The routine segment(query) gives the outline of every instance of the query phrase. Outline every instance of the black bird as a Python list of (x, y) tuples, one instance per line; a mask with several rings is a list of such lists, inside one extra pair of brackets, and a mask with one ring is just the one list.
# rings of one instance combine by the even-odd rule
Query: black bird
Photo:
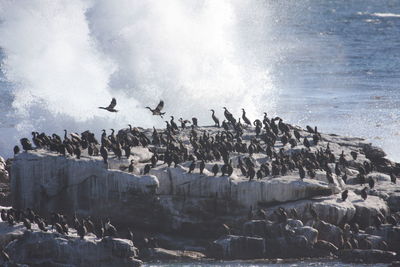
[(117, 229), (110, 223), (110, 220), (108, 220), (105, 224), (104, 228), (105, 230), (105, 236), (107, 236), (116, 237), (117, 233)]
[(205, 163), (204, 160), (201, 160), (199, 168), (200, 168), (200, 174), (203, 174), (203, 171), (205, 167)]
[(165, 112), (161, 112), (162, 108), (163, 110), (164, 105), (164, 101), (162, 100), (160, 100), (160, 101), (156, 108), (155, 109), (151, 109), (151, 108), (147, 106), (146, 108), (150, 110), (152, 113), (152, 115), (157, 115), (161, 117), (162, 119)]
[(303, 143), (305, 147), (310, 148), (310, 144), (307, 138), (308, 137), (305, 137)]
[(243, 111), (242, 116), (242, 118), (245, 124), (250, 125), (251, 127), (251, 123), (250, 120), (246, 117), (246, 113), (244, 109), (242, 107), (242, 113)]
[(348, 195), (348, 190), (344, 190), (346, 191), (343, 191), (341, 195), (342, 199), (342, 201), (345, 201), (347, 199)]
[(143, 175), (148, 174), (151, 169), (151, 164), (146, 164), (144, 167)]
[(22, 220), (25, 227), (29, 230), (31, 229), (31, 221), (27, 218), (25, 218)]
[(46, 229), (45, 223), (41, 220), (39, 220), (38, 223), (37, 223), (40, 230), (45, 232), (49, 231)]
[(99, 109), (103, 109), (108, 111), (111, 112), (117, 112), (119, 111), (115, 109), (115, 107), (117, 104), (117, 102), (115, 98), (112, 98), (111, 103), (110, 102), (109, 106), (105, 107), (99, 107)]
[(25, 151), (32, 150), (33, 150), (33, 148), (31, 142), (30, 143), (29, 139), (25, 138), (20, 139), (20, 142), (22, 146)]
[(367, 192), (368, 188), (367, 187), (363, 187), (365, 188), (361, 190), (361, 197), (365, 200), (366, 200), (368, 195)]
[(198, 119), (195, 117), (193, 117), (192, 120), (192, 125), (196, 127), (198, 126)]
[(298, 142), (299, 141), (300, 141), (301, 136), (299, 132), (300, 131), (294, 130), (294, 134)]
[(353, 159), (356, 160), (357, 159), (358, 153), (354, 151), (351, 151), (350, 153)]
[(375, 182), (373, 178), (370, 178), (368, 182), (369, 184), (369, 186), (372, 190), (374, 188), (375, 184)]
[(305, 177), (305, 171), (302, 166), (299, 166), (299, 171), (300, 179), (304, 179)]
[(81, 239), (84, 239), (85, 234), (86, 236), (87, 230), (83, 221), (83, 219), (81, 223), (78, 227), (77, 232), (77, 233)]
[(17, 155), (20, 151), (20, 149), (18, 145), (16, 145), (15, 147), (14, 145), (13, 152), (14, 150), (14, 155)]
[(216, 164), (212, 167), (212, 171), (214, 174), (214, 176), (216, 176), (219, 170), (218, 164)]
[(134, 160), (132, 160), (131, 159), (130, 164), (128, 167), (128, 172), (132, 173), (134, 169)]
[(394, 184), (396, 184), (396, 180), (397, 180), (396, 176), (392, 173), (390, 175), (391, 182)]
[(219, 120), (215, 115), (215, 111), (212, 109), (211, 108), (212, 114), (212, 118), (215, 124), (215, 126), (220, 127), (220, 123)]
[(103, 158), (104, 163), (106, 163), (107, 165), (108, 153), (104, 146), (101, 146), (100, 151), (101, 155)]
[(188, 173), (190, 173), (194, 170), (196, 166), (196, 162), (193, 160), (189, 167)]

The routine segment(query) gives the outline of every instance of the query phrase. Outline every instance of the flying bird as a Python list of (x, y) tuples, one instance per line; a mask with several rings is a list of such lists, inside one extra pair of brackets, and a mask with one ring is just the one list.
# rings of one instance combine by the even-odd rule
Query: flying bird
[(112, 98), (112, 100), (108, 107), (99, 107), (99, 109), (104, 109), (110, 112), (117, 112), (119, 111), (115, 109), (115, 107), (117, 103), (115, 98)]
[(157, 115), (161, 117), (162, 119), (165, 112), (161, 112), (162, 108), (163, 110), (164, 105), (164, 101), (162, 100), (161, 100), (155, 109), (151, 109), (150, 107), (146, 106), (148, 107), (144, 107), (148, 109), (152, 112), (152, 115)]

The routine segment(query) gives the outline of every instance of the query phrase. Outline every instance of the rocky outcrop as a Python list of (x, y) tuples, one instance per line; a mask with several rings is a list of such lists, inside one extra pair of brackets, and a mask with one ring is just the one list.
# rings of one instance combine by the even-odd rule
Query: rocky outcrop
[[(335, 254), (345, 245), (342, 228), (345, 223), (358, 224), (361, 228), (361, 232), (353, 237), (370, 240), (377, 249), (383, 240), (392, 246), (397, 244), (397, 234), (393, 241), (384, 233), (363, 233), (364, 229), (374, 224), (377, 216), (385, 217), (398, 209), (399, 186), (391, 183), (389, 176), (378, 171), (384, 169), (384, 153), (361, 139), (321, 134), (319, 143), (314, 145), (313, 135), (298, 128), (303, 140), (306, 136), (312, 144), (306, 148), (302, 142), (293, 147), (282, 142), (282, 136), (278, 136), (271, 157), (266, 151), (269, 145), (260, 137), (261, 147), (258, 151), (248, 152), (249, 146), (256, 137), (254, 129), (247, 128), (236, 145), (246, 144), (244, 153), (232, 149), (228, 154), (233, 168), (232, 175), (220, 174), (225, 161), (217, 157), (205, 162), (204, 173), (199, 173), (199, 164), (201, 156), (189, 139), (190, 130), (182, 130), (174, 135), (176, 145), (187, 154), (180, 155), (194, 158), (186, 161), (180, 159), (168, 166), (166, 162), (166, 145), (133, 145), (130, 158), (119, 159), (109, 150), (108, 165), (98, 156), (88, 156), (84, 151), (80, 159), (42, 150), (23, 152), (16, 156), (11, 168), (13, 199), (13, 206), (18, 209), (32, 208), (41, 214), (57, 211), (69, 215), (75, 213), (79, 216), (90, 216), (97, 221), (109, 217), (116, 225), (139, 227), (171, 234), (178, 232), (183, 236), (214, 240), (207, 251), (208, 256), (223, 259), (245, 259), (269, 257), (314, 257)], [(237, 165), (243, 161), (261, 171), (261, 165), (271, 167), (278, 158), (288, 160), (279, 175), (263, 174), (249, 179)], [(150, 257), (171, 259), (202, 257), (196, 254), (189, 255), (181, 247), (168, 250), (145, 247)], [(311, 178), (309, 173), (301, 180), (297, 165), (314, 164), (315, 177)], [(215, 137), (218, 129), (211, 127), (197, 127), (196, 134)], [(365, 181), (360, 180), (360, 174), (371, 162), (380, 168), (366, 175)], [(367, 190), (367, 199), (361, 197), (361, 189), (372, 179), (375, 187)], [(160, 157), (147, 174), (143, 175), (145, 166), (149, 167), (154, 152)], [(133, 172), (124, 171), (132, 159), (134, 163)], [(349, 190), (347, 199), (343, 200), (340, 193), (345, 189)], [(144, 134), (151, 140), (151, 131), (143, 130)], [(214, 175), (212, 169), (215, 164), (218, 168), (218, 174)], [(188, 170), (193, 162), (197, 164), (194, 170)], [(285, 215), (279, 215), (278, 208), (286, 211)], [(347, 185), (342, 177), (345, 172), (347, 176)], [(295, 163), (298, 155), (304, 158)], [(313, 157), (321, 157), (319, 162)]]
[(63, 264), (70, 266), (108, 266), (112, 265), (119, 266), (140, 266), (142, 262), (136, 258), (139, 253), (130, 240), (107, 237), (102, 239), (97, 238), (92, 234), (87, 235), (84, 239), (80, 239), (74, 230), (70, 229), (69, 236), (61, 235), (54, 230), (48, 228), (48, 232), (42, 232), (38, 229), (36, 224), (32, 224), (32, 230), (26, 230), (25, 226), (21, 223), (11, 226), (4, 222), (0, 222), (0, 245), (10, 257), (11, 262), (21, 264), (27, 264), (30, 266), (63, 266)]
[[(105, 218), (104, 213), (113, 220), (121, 224), (128, 221), (133, 222), (137, 221), (144, 222), (149, 221), (155, 213), (147, 212), (152, 206), (156, 190), (159, 184), (157, 178), (153, 176), (138, 176), (117, 170), (107, 169), (103, 162), (97, 159), (87, 158), (75, 159), (59, 156), (41, 151), (34, 153), (20, 153), (14, 160), (12, 167), (12, 177), (13, 206), (20, 209), (31, 208), (43, 214), (53, 211), (57, 211), (69, 214), (90, 215), (95, 218)], [(138, 213), (143, 214), (141, 218), (136, 217)]]
[(263, 258), (265, 254), (265, 244), (264, 239), (260, 238), (240, 236), (229, 235), (220, 238), (212, 243), (210, 247), (208, 252), (209, 256), (219, 259), (228, 259), (232, 260), (237, 259), (250, 259)]
[(69, 266), (108, 266), (112, 265), (117, 266), (136, 267), (140, 266), (142, 262), (136, 259), (137, 253), (131, 241), (120, 239), (104, 238), (100, 241), (85, 240), (81, 240), (77, 238), (72, 238), (51, 233), (35, 232), (25, 231), (22, 237), (12, 242), (6, 247), (6, 251), (10, 256), (12, 261), (25, 264), (47, 266), (53, 266), (65, 264)]
[(342, 261), (352, 263), (389, 263), (396, 260), (396, 253), (388, 251), (377, 250), (373, 249), (374, 250), (367, 250), (354, 249), (350, 250), (343, 250), (339, 252), (339, 257)]

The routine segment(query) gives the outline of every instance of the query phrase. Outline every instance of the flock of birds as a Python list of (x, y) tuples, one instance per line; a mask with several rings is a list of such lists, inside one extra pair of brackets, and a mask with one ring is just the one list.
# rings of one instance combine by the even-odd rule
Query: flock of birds
[[(79, 220), (75, 213), (71, 220), (65, 215), (56, 212), (51, 213), (49, 218), (45, 218), (40, 216), (28, 207), (25, 211), (12, 208), (7, 210), (3, 208), (0, 212), (1, 221), (6, 222), (11, 228), (18, 224), (22, 224), (26, 230), (31, 231), (34, 229), (34, 224), (41, 232), (57, 233), (64, 236), (74, 236), (72, 229), (76, 231), (76, 235), (83, 239), (91, 233), (93, 234), (100, 240), (106, 237), (119, 237), (116, 227), (109, 222), (111, 221), (107, 218), (104, 224), (102, 220), (97, 226), (90, 217), (90, 216)], [(149, 241), (134, 235), (132, 231), (128, 227), (128, 238), (136, 244), (148, 243)], [(10, 258), (3, 248), (0, 252), (0, 256), (4, 262), (10, 262)]]
[[(324, 148), (315, 146), (323, 139), (317, 128), (308, 127), (305, 133), (289, 124), (285, 123), (280, 117), (271, 118), (265, 113), (263, 119), (250, 120), (243, 108), (241, 118), (236, 118), (224, 107), (224, 119), (222, 123), (211, 108), (211, 118), (219, 130), (212, 133), (199, 129), (196, 117), (192, 121), (180, 119), (180, 128), (171, 116), (171, 121), (166, 121), (166, 128), (162, 130), (153, 129), (151, 136), (141, 129), (129, 125), (129, 129), (123, 129), (117, 132), (113, 129), (109, 135), (103, 129), (99, 143), (94, 133), (87, 131), (80, 134), (64, 132), (63, 138), (56, 134), (48, 135), (44, 133), (32, 132), (32, 143), (27, 137), (20, 140), (23, 150), (27, 151), (39, 148), (58, 153), (64, 156), (74, 156), (79, 159), (85, 150), (89, 156), (101, 156), (106, 165), (111, 152), (119, 159), (131, 157), (131, 148), (137, 146), (147, 147), (153, 154), (149, 163), (145, 164), (141, 174), (146, 174), (160, 162), (170, 167), (189, 161), (188, 173), (195, 172), (197, 166), (201, 175), (209, 164), (212, 175), (231, 176), (235, 169), (250, 181), (255, 179), (259, 180), (269, 176), (275, 177), (297, 171), (300, 179), (308, 178), (315, 178), (317, 171), (324, 171), (328, 182), (334, 183), (333, 172), (330, 166), (334, 165), (334, 173), (346, 183), (347, 179), (346, 169), (349, 165), (349, 158), (356, 160), (358, 156), (358, 152), (352, 151), (349, 155), (345, 155), (343, 151), (340, 155), (335, 155), (330, 148), (329, 143)], [(13, 225), (17, 222), (22, 222), (27, 229), (31, 229), (31, 224), (37, 224), (38, 228), (43, 231), (54, 229), (59, 233), (65, 235), (69, 233), (66, 215), (52, 213), (49, 223), (29, 209), (24, 212), (11, 209), (1, 211), (1, 219)], [(89, 231), (96, 234), (98, 238), (116, 235), (116, 229), (108, 220), (96, 229), (90, 218), (79, 220), (74, 216), (71, 224), (82, 240)], [(375, 167), (370, 161), (364, 161), (363, 165), (358, 167), (358, 179), (360, 184), (368, 183), (369, 188), (374, 188), (375, 182), (372, 178), (367, 180), (366, 175), (373, 171)], [(297, 210), (290, 210), (290, 216), (284, 208), (278, 208), (274, 213), (279, 222), (285, 222), (289, 217), (298, 218)], [(397, 225), (397, 220), (392, 216), (385, 218), (381, 213), (374, 217), (374, 222), (377, 227), (386, 222)], [(164, 102), (160, 101), (156, 108), (146, 107), (153, 115), (163, 117)], [(263, 153), (270, 160), (261, 164), (256, 164), (251, 155), (256, 153)], [(117, 103), (114, 97), (108, 107), (98, 107), (111, 112), (119, 112), (115, 108)], [(295, 153), (284, 153), (286, 148), (294, 148), (300, 144), (304, 147)], [(133, 172), (136, 162), (132, 159), (126, 168), (129, 172)], [(366, 200), (368, 196), (368, 187), (364, 187), (361, 191), (362, 199)], [(346, 201), (349, 190), (344, 190), (341, 194), (342, 201)], [(311, 205), (310, 212), (314, 219), (318, 219), (317, 213)], [(232, 154), (236, 155), (237, 163), (235, 167), (232, 162)], [(259, 208), (257, 214), (265, 218), (265, 212)], [(396, 175), (390, 174), (392, 183), (396, 183)], [(184, 140), (180, 134), (186, 128), (185, 136), (189, 139)], [(18, 146), (14, 146), (14, 153), (18, 154), (20, 150)], [(245, 131), (254, 133), (244, 137)], [(358, 225), (354, 224), (353, 228), (358, 232)], [(163, 147), (163, 150), (157, 150), (158, 147)], [(310, 147), (317, 147), (313, 151)]]
[[(130, 158), (131, 154), (131, 148), (138, 146), (147, 147), (153, 154), (149, 162), (145, 164), (141, 173), (145, 175), (158, 165), (160, 161), (168, 166), (189, 162), (188, 173), (194, 173), (197, 167), (202, 175), (208, 164), (212, 175), (231, 176), (235, 170), (250, 181), (256, 179), (260, 180), (270, 176), (275, 177), (297, 171), (300, 179), (309, 178), (315, 178), (317, 171), (325, 172), (328, 183), (334, 183), (333, 173), (346, 184), (348, 178), (346, 170), (349, 166), (349, 158), (356, 160), (358, 156), (357, 151), (351, 151), (349, 155), (345, 155), (343, 150), (340, 155), (335, 155), (330, 148), (329, 142), (325, 147), (316, 147), (322, 140), (321, 135), (316, 127), (307, 126), (305, 133), (285, 122), (279, 117), (269, 118), (265, 112), (263, 119), (250, 120), (243, 108), (241, 118), (236, 118), (223, 106), (225, 119), (221, 123), (212, 108), (211, 117), (219, 131), (211, 133), (204, 130), (199, 130), (196, 117), (191, 121), (180, 119), (181, 124), (179, 128), (172, 115), (170, 121), (166, 121), (166, 128), (162, 130), (153, 129), (151, 136), (138, 128), (129, 125), (129, 129), (123, 129), (117, 132), (111, 128), (111, 134), (107, 135), (106, 130), (102, 131), (100, 142), (96, 139), (95, 134), (87, 130), (81, 134), (64, 132), (63, 138), (56, 134), (49, 136), (44, 133), (32, 132), (32, 142), (36, 148), (46, 149), (64, 155), (75, 156), (79, 159), (83, 151), (87, 151), (88, 156), (101, 156), (107, 165), (111, 151), (118, 160), (123, 157)], [(371, 162), (365, 160), (362, 165), (358, 167), (357, 179), (361, 185), (368, 183), (370, 189), (375, 187), (375, 180), (366, 176), (376, 168)], [(155, 109), (147, 108), (156, 116), (163, 116), (164, 101), (161, 100)], [(269, 161), (258, 165), (252, 158), (254, 153), (263, 153)], [(35, 149), (28, 138), (23, 138), (19, 141), (25, 151)], [(114, 97), (109, 106), (100, 108), (112, 112), (118, 112), (115, 108), (117, 103)], [(294, 153), (285, 153), (285, 148), (295, 148), (299, 144), (305, 146)], [(131, 160), (129, 166), (120, 166), (132, 173), (135, 167), (135, 161)], [(361, 196), (365, 201), (368, 196), (368, 187), (364, 187), (361, 191)], [(344, 190), (341, 194), (342, 200), (346, 201), (348, 194), (348, 190)], [(396, 183), (396, 175), (390, 174), (392, 183)], [(236, 156), (237, 165), (232, 164), (232, 156)], [(14, 154), (20, 153), (19, 147), (15, 145)], [(255, 134), (244, 136), (247, 128), (247, 133), (253, 130)], [(157, 152), (159, 147), (164, 147), (163, 153)], [(180, 133), (187, 128), (183, 139)], [(192, 124), (190, 128), (186, 127), (188, 123)]]

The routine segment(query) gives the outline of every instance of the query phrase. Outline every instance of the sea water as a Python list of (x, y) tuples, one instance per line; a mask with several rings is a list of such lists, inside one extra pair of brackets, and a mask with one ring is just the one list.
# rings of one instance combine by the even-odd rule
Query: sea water
[[(169, 115), (188, 119), (197, 116), (201, 125), (212, 125), (210, 109), (214, 108), (218, 117), (223, 118), (222, 107), (226, 106), (236, 117), (241, 115), (241, 108), (245, 108), (250, 119), (261, 118), (264, 111), (297, 125), (317, 125), (322, 132), (363, 137), (380, 146), (395, 160), (400, 160), (399, 146), (400, 140), (399, 120), (400, 94), (400, 2), (396, 0), (281, 0), (222, 1), (200, 0), (149, 1), (105, 0), (93, 1), (75, 0), (34, 1), (28, 0), (14, 1), (2, 0), (0, 4), (0, 115), (0, 155), (7, 157), (12, 155), (12, 147), (32, 131), (63, 134), (63, 129), (79, 132), (89, 129), (99, 134), (101, 129), (126, 127), (128, 123), (144, 127), (164, 127)], [(166, 118), (152, 117), (145, 106), (155, 106), (161, 98), (165, 101)], [(117, 114), (97, 109), (110, 103), (111, 97), (117, 97)]]

